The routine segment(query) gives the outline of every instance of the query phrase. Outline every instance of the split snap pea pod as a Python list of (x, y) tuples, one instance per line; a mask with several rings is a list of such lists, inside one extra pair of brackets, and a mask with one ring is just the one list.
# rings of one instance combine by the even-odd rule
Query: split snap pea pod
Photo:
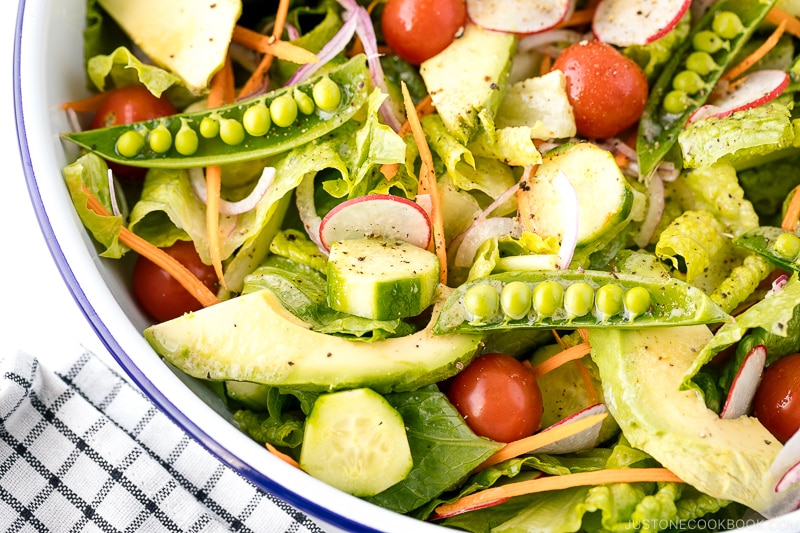
[(789, 271), (800, 271), (800, 238), (792, 232), (778, 227), (763, 226), (749, 231), (741, 235), (734, 240), (735, 244), (763, 257), (779, 267)]
[(713, 5), (694, 27), (687, 39), (666, 65), (652, 88), (639, 125), (636, 148), (642, 177), (650, 175), (675, 145), (679, 134), (692, 114), (707, 101), (718, 81), (775, 3), (775, 0), (721, 0)]
[(731, 318), (699, 289), (677, 279), (664, 279), (597, 271), (556, 270), (552, 271), (520, 271), (497, 274), (474, 280), (459, 287), (449, 296), (434, 326), (434, 333), (469, 332), (523, 328), (593, 328), (597, 327), (638, 328), (672, 326), (722, 322)]
[(64, 134), (63, 138), (97, 154), (106, 160), (130, 166), (154, 168), (188, 168), (248, 161), (283, 152), (323, 136), (351, 119), (367, 100), (370, 83), (370, 76), (364, 56), (360, 55), (318, 77), (296, 86), (281, 88), (261, 96), (205, 111), (182, 114), (131, 124)]

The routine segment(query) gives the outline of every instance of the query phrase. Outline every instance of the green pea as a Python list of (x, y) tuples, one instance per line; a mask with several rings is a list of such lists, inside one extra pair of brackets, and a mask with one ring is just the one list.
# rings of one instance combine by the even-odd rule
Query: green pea
[(710, 54), (716, 53), (720, 50), (728, 48), (728, 42), (726, 41), (713, 31), (709, 30), (703, 30), (696, 33), (693, 38), (693, 46), (695, 50), (706, 52)]
[(503, 312), (510, 318), (515, 320), (520, 319), (526, 316), (530, 310), (532, 305), (532, 292), (528, 284), (520, 281), (514, 281), (504, 286), (501, 292), (500, 301)]
[(297, 88), (295, 88), (292, 94), (295, 101), (300, 112), (305, 115), (309, 115), (313, 113), (316, 107), (313, 99), (309, 95)]
[(673, 90), (665, 95), (663, 103), (664, 110), (668, 113), (677, 114), (682, 113), (688, 109), (691, 103), (690, 99), (685, 91), (677, 90)]
[(187, 119), (181, 117), (181, 126), (175, 136), (175, 147), (179, 154), (187, 156), (192, 155), (197, 151), (199, 144), (198, 134), (189, 126)]
[(313, 86), (312, 93), (314, 101), (319, 108), (325, 111), (332, 111), (339, 107), (341, 100), (341, 91), (336, 82), (325, 76)]
[(586, 316), (592, 309), (594, 304), (594, 290), (591, 285), (585, 282), (579, 281), (568, 286), (564, 294), (564, 308), (570, 318)]
[(172, 147), (172, 135), (171, 133), (164, 124), (159, 124), (156, 128), (151, 131), (148, 136), (148, 142), (151, 149), (157, 153), (166, 153)]
[(626, 291), (624, 298), (624, 305), (628, 314), (629, 320), (632, 320), (648, 311), (651, 304), (651, 294), (643, 287), (634, 287)]
[(623, 311), (623, 303), (624, 291), (622, 287), (616, 284), (607, 284), (600, 287), (597, 291), (595, 299), (595, 306), (598, 317), (602, 322), (613, 316), (617, 315)]
[(673, 78), (672, 85), (674, 89), (685, 92), (685, 93), (690, 95), (695, 94), (705, 87), (705, 82), (697, 72), (690, 70), (685, 70), (680, 72)]
[(563, 289), (561, 285), (555, 281), (551, 280), (547, 280), (537, 284), (533, 291), (533, 306), (537, 313), (544, 317), (551, 317), (561, 308), (563, 299)]
[(243, 114), (242, 121), (245, 131), (252, 136), (262, 136), (266, 134), (271, 126), (270, 111), (262, 100), (257, 103), (247, 108)]
[(289, 94), (284, 94), (274, 99), (270, 104), (269, 109), (272, 120), (278, 127), (286, 127), (291, 125), (296, 120), (298, 112), (298, 108), (293, 98)]
[(792, 233), (783, 233), (777, 237), (773, 245), (773, 250), (775, 254), (783, 258), (791, 260), (795, 259), (800, 253), (800, 237)]
[(245, 131), (242, 123), (234, 119), (222, 118), (224, 119), (220, 119), (220, 133), (219, 131), (220, 138), (223, 142), (231, 146), (239, 144), (245, 139)]
[(481, 322), (491, 317), (496, 314), (499, 308), (499, 297), (498, 293), (492, 286), (484, 284), (477, 284), (470, 287), (464, 294), (464, 305), (466, 310), (471, 317), (471, 322)]
[(686, 58), (686, 68), (697, 73), (703, 77), (720, 68), (709, 53), (700, 51), (694, 51)]
[(712, 22), (712, 30), (724, 39), (733, 39), (743, 33), (745, 28), (740, 18), (736, 13), (728, 11), (721, 11), (716, 14)]
[(116, 150), (122, 156), (131, 158), (137, 156), (142, 150), (145, 144), (145, 140), (144, 136), (141, 132), (134, 130), (127, 130), (118, 139), (116, 143)]
[(200, 135), (206, 139), (210, 139), (215, 137), (219, 135), (220, 129), (220, 124), (218, 119), (214, 117), (207, 116), (202, 119), (199, 128)]

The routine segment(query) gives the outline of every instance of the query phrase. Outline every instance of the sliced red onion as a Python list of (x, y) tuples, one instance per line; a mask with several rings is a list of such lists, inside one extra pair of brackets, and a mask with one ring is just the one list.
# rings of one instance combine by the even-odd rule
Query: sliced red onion
[(771, 296), (780, 291), (785, 287), (789, 280), (788, 275), (782, 274), (775, 279), (772, 283), (771, 289), (769, 290), (765, 296), (767, 297)]
[(767, 353), (765, 345), (758, 345), (751, 349), (746, 356), (732, 383), (728, 396), (720, 414), (722, 419), (735, 419), (750, 413), (757, 388), (761, 380), (766, 361)]
[(635, 236), (634, 241), (640, 248), (644, 248), (648, 245), (654, 234), (663, 215), (665, 204), (665, 195), (663, 182), (660, 173), (657, 171), (652, 174), (648, 188), (649, 192), (649, 203), (646, 215), (637, 235)]
[(511, 218), (505, 217), (484, 218), (477, 222), (472, 224), (468, 230), (464, 233), (457, 251), (454, 261), (455, 266), (460, 267), (470, 267), (474, 261), (475, 255), (479, 247), (487, 240), (494, 237), (499, 237), (512, 234), (515, 228), (515, 221)]
[(673, 162), (666, 161), (660, 163), (657, 168), (657, 170), (663, 182), (673, 182), (677, 179), (681, 172), (681, 170), (675, 166)]
[(528, 35), (519, 39), (518, 48), (518, 52), (527, 52), (549, 44), (562, 43), (566, 43), (570, 44), (578, 42), (585, 38), (585, 34), (577, 32), (573, 30), (561, 29), (557, 29)]
[(317, 55), (318, 59), (317, 63), (309, 63), (300, 67), (291, 78), (287, 81), (286, 85), (295, 85), (304, 82), (314, 74), (320, 68), (343, 51), (351, 40), (355, 34), (356, 28), (358, 21), (357, 17), (350, 17), (343, 25), (333, 38), (326, 43)]
[[(220, 199), (219, 206), (219, 213), (225, 215), (236, 215), (248, 212), (254, 208), (261, 200), (265, 195), (274, 180), (276, 170), (272, 167), (265, 167), (256, 185), (249, 195), (241, 200), (232, 202)], [(203, 203), (207, 203), (207, 195), (205, 178), (204, 173), (202, 168), (190, 168), (189, 175), (194, 192)]]
[[(587, 450), (597, 446), (603, 422), (600, 418), (596, 423), (579, 432), (532, 451), (531, 453), (561, 454), (574, 453)], [(542, 430), (543, 433), (549, 430), (582, 420), (592, 416), (607, 413), (607, 409), (604, 403), (600, 403), (585, 408), (565, 418)]]
[(109, 168), (107, 173), (108, 185), (110, 197), (110, 201), (112, 209), (114, 216), (121, 216), (121, 214), (118, 203), (116, 195), (116, 189), (112, 170)]
[(573, 186), (564, 172), (559, 169), (554, 180), (554, 186), (564, 200), (564, 210), (563, 217), (565, 221), (561, 244), (558, 254), (558, 265), (560, 269), (567, 269), (572, 260), (577, 243), (578, 235), (578, 221), (579, 217), (578, 208), (578, 199), (577, 194)]
[(310, 175), (305, 177), (296, 190), (296, 205), (298, 209), (299, 216), (310, 239), (325, 257), (329, 255), (328, 251), (322, 243), (320, 236), (320, 227), (322, 220), (316, 210), (314, 195), (314, 175)]

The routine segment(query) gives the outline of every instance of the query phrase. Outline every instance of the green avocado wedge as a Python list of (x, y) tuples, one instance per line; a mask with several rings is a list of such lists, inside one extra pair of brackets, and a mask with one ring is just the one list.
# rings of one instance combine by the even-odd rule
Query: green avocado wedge
[(670, 328), (633, 330), (607, 329), (589, 331), (593, 359), (598, 367), (607, 407), (631, 445), (645, 451), (687, 483), (712, 497), (739, 502), (767, 517), (772, 517), (794, 507), (800, 497), (797, 486), (780, 493), (774, 489), (782, 473), (770, 469), (783, 445), (755, 418), (747, 416), (724, 420), (707, 407), (696, 390), (681, 390), (684, 375), (699, 351), (711, 340), (712, 334), (706, 325), (695, 325)]
[(414, 390), (450, 377), (474, 358), (482, 347), (482, 336), (465, 334), (433, 335), (433, 324), (446, 298), (446, 290), (440, 289), (429, 326), (415, 334), (372, 342), (355, 341), (309, 330), (310, 326), (286, 310), (271, 291), (263, 290), (238, 297), (148, 328), (144, 332), (145, 337), (159, 355), (188, 375), (202, 379), (246, 381), (274, 386), (316, 391), (329, 391), (368, 387), (380, 393)]

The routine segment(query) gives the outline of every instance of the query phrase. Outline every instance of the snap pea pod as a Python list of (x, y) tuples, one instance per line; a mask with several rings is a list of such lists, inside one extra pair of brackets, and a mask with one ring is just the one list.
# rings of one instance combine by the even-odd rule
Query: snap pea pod
[[(721, 0), (713, 5), (694, 27), (691, 33), (664, 68), (652, 89), (639, 124), (636, 147), (641, 176), (649, 176), (675, 145), (678, 135), (691, 115), (706, 102), (724, 72), (734, 59), (775, 3), (775, 0)], [(728, 27), (720, 30), (718, 14), (727, 18), (732, 14), (738, 17), (740, 22), (732, 32)]]
[(300, 85), (281, 88), (261, 96), (205, 111), (180, 114), (131, 124), (64, 134), (63, 138), (97, 154), (106, 160), (130, 166), (154, 168), (188, 168), (248, 161), (283, 152), (323, 136), (351, 119), (367, 100), (370, 78), (365, 57), (360, 55), (320, 76)]
[(594, 328), (598, 327), (637, 328), (686, 325), (721, 322), (731, 318), (699, 289), (677, 279), (652, 278), (599, 271), (556, 270), (552, 271), (520, 271), (495, 274), (469, 282), (455, 289), (445, 303), (433, 330), (437, 335), (453, 332), (478, 332), (522, 328), (550, 329), (555, 328)]
[(749, 231), (741, 235), (734, 240), (734, 244), (761, 256), (779, 267), (789, 271), (800, 271), (800, 238), (792, 232), (779, 227), (763, 226)]

